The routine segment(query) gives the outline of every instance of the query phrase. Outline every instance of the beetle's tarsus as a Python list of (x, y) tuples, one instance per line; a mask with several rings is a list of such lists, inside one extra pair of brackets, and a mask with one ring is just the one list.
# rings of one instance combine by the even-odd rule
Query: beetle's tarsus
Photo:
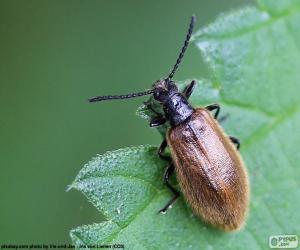
[(157, 127), (162, 125), (167, 121), (165, 117), (161, 116), (156, 117), (152, 118), (149, 125), (151, 126), (149, 127)]
[(166, 170), (164, 174), (164, 182), (169, 189), (173, 194), (174, 195), (172, 199), (170, 200), (169, 201), (163, 208), (159, 210), (159, 213), (166, 213), (167, 211), (177, 199), (180, 195), (180, 194), (175, 188), (170, 185), (169, 180), (170, 175), (174, 172), (174, 167), (172, 163), (166, 168)]

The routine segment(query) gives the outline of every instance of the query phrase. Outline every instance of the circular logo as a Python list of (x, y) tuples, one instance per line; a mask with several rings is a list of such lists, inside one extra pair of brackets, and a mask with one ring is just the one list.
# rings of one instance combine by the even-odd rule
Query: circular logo
[(273, 237), (271, 240), (271, 245), (273, 246), (277, 246), (278, 241), (276, 237)]

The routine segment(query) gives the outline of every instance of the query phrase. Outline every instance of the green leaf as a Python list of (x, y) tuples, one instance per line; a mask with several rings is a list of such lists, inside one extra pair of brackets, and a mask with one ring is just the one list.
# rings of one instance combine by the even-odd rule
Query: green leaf
[[(300, 142), (300, 25), (300, 1), (284, 0), (258, 0), (258, 8), (250, 7), (219, 16), (215, 22), (196, 33), (193, 40), (210, 66), (213, 77), (209, 80), (199, 80), (191, 99), (193, 106), (202, 106), (216, 101), (222, 105), (222, 114), (229, 115), (223, 125), (227, 133), (239, 137), (242, 143), (241, 152), (248, 168), (251, 184), (251, 198), (250, 211), (245, 228), (238, 232), (225, 233), (210, 227), (194, 216), (192, 212), (181, 197), (166, 215), (156, 214), (172, 196), (162, 183), (162, 176), (166, 163), (157, 157), (155, 147), (145, 146), (126, 148), (96, 157), (82, 169), (71, 186), (82, 192), (101, 213), (106, 217), (107, 221), (87, 226), (82, 226), (72, 230), (70, 234), (73, 241), (77, 246), (84, 244), (108, 244), (117, 243), (124, 244), (127, 249), (268, 249), (269, 235), (288, 234), (297, 234), (300, 230), (300, 191), (299, 187), (300, 171), (299, 165), (300, 157), (298, 150)], [(148, 119), (154, 114), (141, 106), (138, 113)], [(181, 88), (189, 82), (181, 83)]]

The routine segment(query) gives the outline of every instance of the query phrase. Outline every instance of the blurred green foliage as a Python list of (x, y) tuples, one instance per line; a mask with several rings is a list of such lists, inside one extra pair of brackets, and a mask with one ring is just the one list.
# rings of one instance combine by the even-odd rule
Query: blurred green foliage
[[(0, 243), (49, 243), (61, 243), (70, 242), (68, 231), (78, 225), (101, 221), (98, 212), (77, 192), (66, 193), (65, 189), (85, 162), (98, 153), (130, 145), (151, 144), (158, 145), (160, 141), (159, 135), (148, 128), (146, 122), (135, 116), (136, 109), (144, 99), (142, 98), (124, 102), (110, 102), (94, 105), (87, 103), (87, 98), (99, 94), (124, 93), (146, 89), (156, 80), (167, 73), (173, 64), (183, 40), (190, 14), (196, 13), (198, 28), (214, 19), (220, 12), (253, 2), (249, 0), (206, 1), (202, 0), (184, 1), (106, 1), (102, 0), (78, 1), (1, 0), (0, 5), (0, 33), (1, 37), (0, 54), (0, 107), (1, 113), (0, 131), (1, 135), (0, 148), (1, 153), (0, 162), (1, 169), (0, 182), (1, 197), (0, 216)], [(188, 51), (183, 63), (175, 79), (197, 78), (208, 75), (207, 67), (202, 61), (196, 48), (192, 46)]]

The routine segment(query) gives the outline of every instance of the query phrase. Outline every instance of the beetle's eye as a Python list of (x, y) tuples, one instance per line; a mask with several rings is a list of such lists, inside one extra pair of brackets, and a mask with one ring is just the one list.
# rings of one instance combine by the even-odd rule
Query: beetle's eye
[(153, 95), (154, 99), (155, 99), (160, 102), (164, 102), (167, 98), (168, 96), (168, 92), (164, 91), (163, 91), (160, 89), (155, 89), (153, 93)]
[(159, 99), (160, 94), (158, 90), (154, 90), (154, 93), (153, 94), (155, 99)]

